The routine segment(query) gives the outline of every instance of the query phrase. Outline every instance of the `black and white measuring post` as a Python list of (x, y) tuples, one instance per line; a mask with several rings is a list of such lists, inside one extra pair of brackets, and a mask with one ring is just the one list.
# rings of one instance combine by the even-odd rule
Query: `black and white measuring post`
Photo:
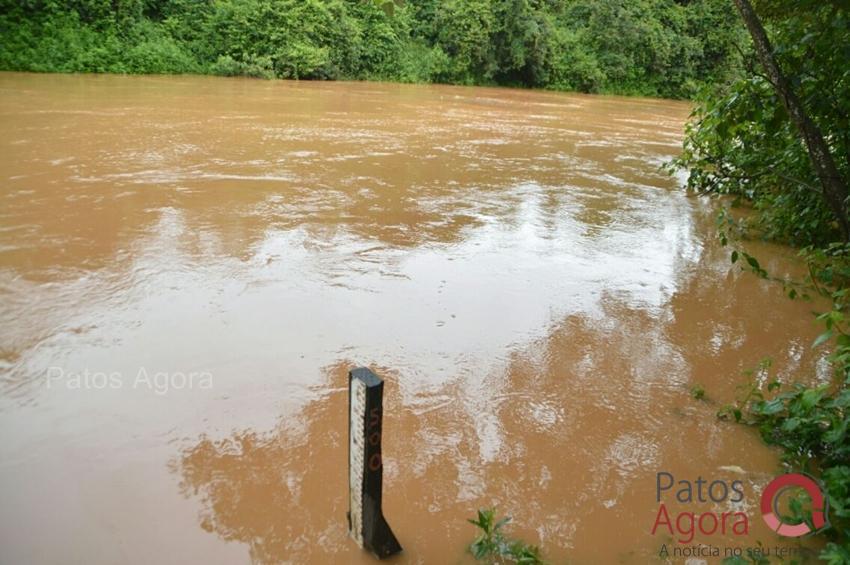
[(357, 368), (349, 371), (349, 507), (348, 518), (350, 535), (361, 547), (367, 549), (380, 559), (388, 557), (402, 551), (401, 547), (382, 514), (382, 455), (381, 446), (383, 381), (368, 368)]

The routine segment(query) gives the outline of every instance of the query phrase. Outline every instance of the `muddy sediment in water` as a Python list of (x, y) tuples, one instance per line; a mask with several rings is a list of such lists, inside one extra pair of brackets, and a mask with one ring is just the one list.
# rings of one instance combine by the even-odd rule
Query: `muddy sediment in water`
[[(513, 533), (542, 546), (545, 556), (578, 563), (649, 562), (672, 537), (650, 531), (657, 517), (656, 481), (659, 471), (684, 480), (741, 481), (745, 496), (740, 503), (679, 504), (667, 493), (669, 512), (744, 511), (750, 518), (750, 535), (698, 535), (689, 542), (717, 546), (792, 545), (770, 534), (758, 515), (758, 492), (779, 471), (778, 458), (750, 429), (717, 421), (713, 415), (764, 356), (774, 357), (774, 372), (783, 381), (827, 376), (828, 366), (809, 346), (817, 333), (809, 304), (784, 300), (781, 288), (734, 269), (714, 240), (712, 204), (685, 194), (659, 167), (678, 153), (689, 106), (679, 102), (495, 89), (353, 83), (314, 83), (185, 77), (47, 76), (0, 73), (0, 174), (3, 180), (0, 261), (2, 360), (0, 367), (0, 560), (11, 563), (372, 562), (346, 537), (346, 373), (351, 366), (369, 365), (385, 379), (384, 512), (405, 549), (398, 563), (469, 562), (464, 550), (476, 532), (466, 521), (479, 507), (494, 506), (514, 517)], [(761, 263), (778, 274), (795, 268), (791, 251), (753, 243)], [(695, 385), (706, 390), (704, 401), (691, 397)]]

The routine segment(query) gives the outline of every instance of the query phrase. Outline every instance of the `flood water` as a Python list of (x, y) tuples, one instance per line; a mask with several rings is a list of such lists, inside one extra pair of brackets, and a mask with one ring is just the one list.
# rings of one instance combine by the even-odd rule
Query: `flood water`
[[(494, 506), (514, 517), (511, 533), (538, 544), (554, 563), (655, 563), (666, 534), (649, 534), (656, 517), (656, 472), (667, 471), (679, 479), (743, 480), (751, 536), (697, 536), (695, 542), (739, 546), (778, 541), (757, 515), (759, 489), (779, 471), (778, 458), (752, 431), (713, 417), (762, 357), (773, 356), (775, 373), (785, 381), (829, 374), (821, 353), (812, 350), (814, 305), (786, 300), (778, 286), (733, 269), (713, 236), (714, 204), (685, 194), (659, 167), (678, 153), (689, 106), (680, 102), (496, 89), (356, 83), (316, 83), (192, 77), (48, 76), (0, 73), (0, 337), (0, 563), (372, 563), (347, 536), (347, 370), (365, 364), (384, 377), (384, 513), (405, 550), (397, 563), (466, 563), (475, 528), (465, 522), (479, 507)], [(776, 274), (795, 269), (790, 249), (753, 243), (750, 249)], [(706, 400), (691, 398), (694, 385), (705, 387)]]

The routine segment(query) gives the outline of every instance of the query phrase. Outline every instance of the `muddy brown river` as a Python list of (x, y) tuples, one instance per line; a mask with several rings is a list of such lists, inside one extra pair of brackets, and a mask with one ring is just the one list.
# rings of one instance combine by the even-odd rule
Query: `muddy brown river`
[[(768, 531), (758, 512), (759, 490), (780, 471), (779, 458), (751, 430), (714, 418), (762, 357), (774, 358), (773, 373), (785, 381), (829, 375), (822, 353), (809, 347), (818, 332), (808, 303), (787, 301), (778, 286), (732, 268), (714, 236), (714, 203), (686, 195), (659, 167), (678, 153), (690, 106), (679, 102), (498, 89), (353, 83), (318, 83), (187, 77), (49, 76), (4, 73), (0, 75), (0, 354), (0, 563), (9, 564), (76, 563), (372, 563), (347, 535), (347, 370), (368, 365), (384, 378), (384, 513), (404, 548), (396, 563), (467, 563), (475, 529), (464, 520), (492, 505), (514, 518), (510, 533), (537, 544), (554, 563), (658, 563), (661, 544), (679, 545), (666, 530), (650, 533), (658, 514), (657, 472), (683, 480), (741, 481), (745, 497), (738, 502), (680, 504), (664, 493), (669, 512), (741, 511), (749, 516), (749, 535), (697, 533), (692, 542), (723, 548), (791, 544)], [(778, 274), (796, 269), (792, 250), (751, 242), (762, 263)], [(705, 387), (705, 400), (691, 397), (696, 385)]]

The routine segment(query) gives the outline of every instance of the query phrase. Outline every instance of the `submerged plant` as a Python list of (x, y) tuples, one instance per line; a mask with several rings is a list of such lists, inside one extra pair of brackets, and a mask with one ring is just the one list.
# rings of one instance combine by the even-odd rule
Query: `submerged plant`
[(495, 509), (478, 509), (477, 518), (467, 520), (481, 531), (469, 548), (476, 560), (482, 561), (493, 564), (512, 562), (528, 565), (544, 564), (538, 547), (527, 544), (521, 540), (508, 539), (503, 532), (503, 527), (512, 520), (509, 516), (497, 519)]
[(699, 384), (695, 384), (690, 390), (691, 396), (696, 400), (705, 400), (706, 391), (704, 387)]

